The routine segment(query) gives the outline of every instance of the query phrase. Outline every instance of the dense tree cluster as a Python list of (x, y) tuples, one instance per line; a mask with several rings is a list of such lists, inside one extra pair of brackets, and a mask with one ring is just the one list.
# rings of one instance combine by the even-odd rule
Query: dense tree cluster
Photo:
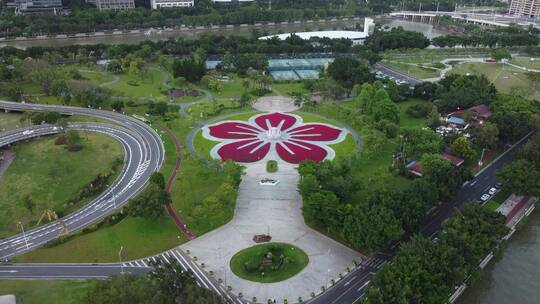
[(156, 172), (152, 176), (149, 184), (144, 191), (135, 198), (131, 200), (127, 209), (129, 214), (130, 215), (136, 217), (142, 217), (150, 219), (155, 219), (161, 217), (164, 213), (164, 205), (170, 202), (170, 195), (165, 189), (164, 177), (161, 174)]
[(267, 3), (262, 2), (244, 5), (237, 7), (215, 5), (210, 1), (195, 1), (195, 7), (171, 8), (152, 10), (140, 7), (129, 11), (99, 10), (90, 8), (76, 9), (69, 15), (54, 15), (50, 14), (32, 15), (17, 15), (4, 9), (0, 16), (0, 33), (7, 36), (30, 35), (38, 35), (58, 33), (69, 33), (90, 32), (117, 29), (127, 29), (172, 27), (184, 25), (191, 26), (226, 25), (252, 24), (258, 22), (279, 22), (356, 15), (368, 15), (369, 11), (366, 6), (344, 5), (346, 1), (311, 1), (306, 5), (306, 1), (274, 0), (270, 11)]
[(366, 39), (366, 45), (376, 52), (392, 49), (423, 48), (429, 46), (430, 42), (422, 33), (411, 31), (407, 31), (400, 27), (389, 29), (388, 31), (380, 29), (376, 31)]
[(472, 47), (480, 47), (480, 46), (493, 48), (498, 46), (499, 47), (532, 46), (536, 46), (540, 43), (539, 30), (533, 27), (523, 28), (520, 26), (515, 25), (505, 28), (489, 29), (485, 29), (477, 33), (468, 33), (468, 35), (459, 36), (457, 35), (446, 35), (433, 38), (432, 42), (435, 46), (444, 47), (453, 47), (457, 46)]
[(497, 91), (494, 85), (483, 75), (466, 75), (452, 74), (447, 76), (437, 83), (435, 94), (436, 101), (435, 103), (441, 112), (449, 112), (458, 109), (465, 109), (475, 105), (482, 104), (490, 105), (494, 101), (497, 94)]
[(503, 182), (504, 188), (516, 194), (540, 197), (540, 135), (536, 134), (526, 145), (524, 145), (518, 154), (517, 160), (510, 164), (502, 168), (497, 177)]
[(155, 269), (148, 274), (139, 276), (133, 275), (124, 275), (118, 276), (105, 280), (99, 280), (93, 283), (82, 300), (82, 303), (95, 304), (93, 303), (112, 304), (224, 304), (227, 302), (217, 294), (203, 287), (199, 287), (195, 280), (195, 275), (190, 270), (186, 270), (173, 259), (170, 264), (166, 264), (160, 260), (156, 263), (152, 262)]
[(407, 243), (403, 244), (391, 263), (386, 264), (375, 276), (362, 302), (366, 304), (428, 303), (445, 303), (454, 288), (462, 283), (478, 266), (482, 258), (498, 247), (502, 237), (507, 233), (508, 229), (505, 225), (505, 218), (500, 214), (476, 205), (467, 204), (450, 219), (444, 225), (438, 241), (434, 242), (421, 236), (417, 236)]
[(435, 155), (431, 156), (427, 155), (424, 160), (425, 177), (412, 181), (409, 187), (405, 189), (401, 189), (388, 185), (364, 185), (354, 172), (361, 169), (361, 163), (358, 157), (354, 156), (345, 160), (316, 164), (312, 162), (305, 162), (300, 165), (299, 170), (301, 177), (299, 184), (299, 190), (302, 195), (304, 203), (303, 211), (306, 221), (316, 227), (334, 235), (339, 235), (343, 238), (354, 248), (360, 248), (372, 250), (383, 248), (391, 242), (400, 238), (404, 232), (414, 232), (425, 215), (426, 211), (442, 198), (448, 198), (469, 177), (465, 169), (456, 167), (446, 160)]

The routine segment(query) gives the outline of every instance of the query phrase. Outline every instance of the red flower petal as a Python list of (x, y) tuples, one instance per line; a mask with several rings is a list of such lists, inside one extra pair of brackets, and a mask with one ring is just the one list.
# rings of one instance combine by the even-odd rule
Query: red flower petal
[(282, 143), (276, 143), (276, 150), (279, 156), (284, 160), (290, 163), (297, 164), (305, 160), (312, 160), (318, 162), (324, 160), (328, 153), (327, 151), (319, 146), (309, 143), (292, 140), (289, 140)]
[(288, 131), (286, 132), (290, 134), (290, 138), (295, 139), (313, 141), (332, 141), (337, 139), (341, 135), (342, 130), (328, 126), (319, 124), (305, 124), (301, 126)]
[(262, 159), (266, 156), (269, 151), (270, 147), (270, 143), (264, 143), (257, 139), (252, 139), (248, 140), (243, 140), (230, 143), (223, 145), (217, 152), (222, 160), (232, 160), (238, 162), (245, 163), (249, 163), (258, 161)]
[(294, 125), (297, 120), (298, 119), (294, 116), (276, 112), (275, 113), (262, 115), (257, 117), (255, 121), (259, 126), (265, 130), (268, 130), (270, 124), (270, 127), (278, 127), (281, 125), (280, 131), (286, 130)]
[(248, 124), (239, 122), (224, 122), (220, 124), (208, 127), (210, 135), (217, 138), (226, 139), (241, 139), (254, 138), (261, 132), (254, 127)]

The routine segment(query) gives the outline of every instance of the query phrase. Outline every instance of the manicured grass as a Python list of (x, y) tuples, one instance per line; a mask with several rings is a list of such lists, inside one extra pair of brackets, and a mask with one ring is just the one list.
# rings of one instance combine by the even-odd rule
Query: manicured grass
[(511, 59), (511, 63), (527, 68), (532, 69), (540, 69), (540, 58), (538, 57), (537, 57), (516, 56)]
[(16, 297), (17, 303), (26, 304), (43, 304), (47, 303), (62, 304), (78, 304), (82, 302), (88, 290), (94, 283), (94, 281), (86, 280), (2, 280), (0, 283), (0, 295), (9, 294), (14, 294)]
[(511, 194), (511, 192), (503, 189), (499, 192), (489, 201), (484, 206), (484, 208), (487, 208), (493, 211), (497, 211), (496, 210)]
[(84, 69), (86, 70), (79, 70), (79, 72), (84, 78), (85, 79), (91, 81), (97, 85), (98, 85), (111, 82), (113, 80), (113, 76), (111, 73), (102, 71), (92, 70)]
[[(60, 245), (50, 248), (41, 248), (16, 258), (15, 261), (26, 262), (111, 262), (118, 261), (118, 251), (120, 246), (124, 246), (123, 255), (123, 260), (135, 259), (159, 253), (188, 241), (166, 213), (164, 216), (156, 220), (152, 221), (141, 218), (128, 217), (115, 225), (102, 228), (94, 232), (83, 234), (79, 234), (74, 238)], [(176, 157), (175, 149), (171, 139), (158, 129), (158, 133), (163, 135), (166, 156), (165, 162), (160, 170), (167, 178), (174, 168)], [(173, 201), (179, 198), (173, 196)]]
[(303, 82), (276, 82), (272, 84), (273, 88), (282, 94), (286, 96), (292, 96), (293, 93), (305, 93), (309, 92), (304, 88), (304, 86)]
[[(115, 140), (105, 135), (81, 132), (83, 150), (76, 152), (68, 152), (63, 145), (55, 145), (54, 142), (57, 136), (43, 138), (15, 145), (14, 150), (16, 155), (14, 161), (0, 179), (0, 236), (4, 237), (20, 231), (16, 224), (20, 220), (27, 228), (34, 226), (41, 214), (47, 209), (51, 209), (60, 212), (66, 213), (80, 207), (80, 203), (73, 206), (67, 206), (68, 200), (78, 195), (80, 190), (98, 175), (110, 171), (113, 163), (118, 158), (123, 159), (124, 153), (122, 146)], [(24, 207), (23, 201), (28, 195), (36, 205), (32, 213)]]
[[(265, 283), (271, 283), (283, 281), (297, 274), (308, 264), (309, 260), (308, 256), (299, 248), (295, 246), (283, 243), (271, 243), (267, 244), (257, 245), (243, 250), (237, 253), (231, 258), (230, 265), (232, 272), (238, 276), (244, 279), (256, 282)], [(263, 259), (267, 259), (268, 265), (264, 265)]]
[(398, 103), (400, 111), (400, 126), (410, 128), (418, 128), (425, 127), (427, 122), (427, 118), (417, 118), (412, 116), (407, 113), (407, 109), (410, 107), (418, 104), (429, 103), (428, 101), (417, 99), (411, 99)]
[(387, 66), (402, 73), (416, 77), (421, 79), (439, 77), (440, 75), (440, 71), (432, 68), (429, 64), (407, 63), (383, 60), (382, 63)]
[(123, 246), (122, 259), (127, 260), (145, 257), (167, 250), (185, 242), (186, 239), (166, 213), (164, 216), (156, 220), (129, 217), (114, 226), (105, 227), (91, 233), (81, 235), (67, 242), (51, 248), (41, 248), (25, 254), (14, 259), (15, 262), (33, 263), (38, 262), (112, 262), (118, 261), (118, 253), (121, 246)]
[[(129, 75), (124, 73), (120, 75), (120, 81), (117, 83), (107, 86), (107, 87), (111, 89), (117, 94), (122, 96), (131, 97), (143, 97), (166, 98), (161, 92), (162, 73), (158, 70), (149, 68), (145, 75), (141, 78)], [(134, 82), (139, 85), (131, 85), (127, 82)]]
[(225, 115), (231, 113), (244, 111), (248, 111), (254, 109), (248, 104), (241, 108), (239, 103), (235, 101), (219, 100), (215, 100), (211, 102), (194, 105), (187, 108), (186, 111), (193, 119), (197, 119), (206, 120), (215, 117)]
[(0, 132), (13, 129), (24, 127), (30, 125), (30, 124), (26, 122), (22, 123), (20, 121), (21, 115), (14, 113), (6, 113), (2, 112), (1, 114), (0, 112)]
[(511, 93), (512, 89), (517, 89), (530, 98), (540, 98), (540, 86), (538, 83), (534, 83), (528, 79), (524, 71), (510, 66), (496, 63), (462, 63), (454, 67), (451, 71), (451, 73), (461, 74), (465, 74), (469, 73), (478, 75), (483, 74), (495, 85), (498, 90), (505, 93)]

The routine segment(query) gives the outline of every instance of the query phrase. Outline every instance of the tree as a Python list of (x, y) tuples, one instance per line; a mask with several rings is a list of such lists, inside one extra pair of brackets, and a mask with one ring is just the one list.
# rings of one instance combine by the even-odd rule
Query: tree
[(157, 185), (160, 189), (165, 189), (166, 184), (164, 175), (162, 173), (155, 171), (157, 172), (152, 173), (151, 177), (150, 178), (150, 182)]
[(357, 60), (349, 58), (340, 57), (335, 60), (328, 68), (328, 73), (331, 78), (339, 82), (340, 84), (349, 89), (352, 89), (355, 84), (361, 84), (375, 80), (373, 74), (367, 65)]
[(451, 162), (447, 160), (438, 154), (426, 154), (421, 159), (423, 175), (425, 179), (436, 187), (439, 191), (439, 197), (443, 199), (450, 198), (461, 186), (466, 180), (470, 178), (470, 172), (465, 168), (460, 166), (458, 167), (454, 166)]
[(496, 125), (490, 122), (486, 122), (476, 128), (475, 128), (474, 132), (477, 144), (481, 147), (487, 149), (492, 149), (496, 147), (498, 140), (499, 130)]
[(443, 143), (441, 138), (438, 134), (431, 130), (413, 129), (407, 128), (403, 128), (402, 132), (404, 144), (404, 151), (408, 158), (418, 158), (425, 154), (429, 153), (434, 154), (439, 153), (443, 147)]
[(135, 198), (131, 200), (127, 209), (130, 215), (136, 217), (141, 217), (151, 219), (156, 219), (160, 217), (164, 214), (164, 205), (170, 202), (170, 195), (163, 189), (158, 185), (152, 182), (146, 189)]
[(394, 102), (400, 101), (401, 97), (400, 95), (398, 86), (394, 80), (392, 80), (388, 82), (386, 90), (391, 100)]
[(540, 170), (532, 163), (526, 160), (520, 159), (509, 165), (504, 166), (497, 175), (499, 179), (503, 184), (504, 188), (511, 192), (522, 195), (536, 196), (536, 197), (540, 196), (540, 174)]
[(499, 62), (503, 60), (504, 59), (510, 59), (512, 58), (511, 54), (507, 49), (503, 48), (496, 48), (498, 49), (494, 49), (491, 51), (491, 55), (493, 59)]
[(453, 142), (452, 147), (452, 151), (464, 159), (469, 160), (467, 161), (472, 161), (476, 154), (474, 150), (471, 146), (470, 142), (466, 137), (462, 136), (460, 137), (459, 137)]
[(536, 115), (538, 115), (539, 111), (533, 104), (534, 103), (521, 97), (513, 95), (506, 95), (500, 94), (492, 106), (492, 114), (490, 121), (496, 124), (499, 130), (499, 135), (500, 139), (506, 142), (515, 141), (522, 137), (535, 127), (532, 123), (531, 123)]
[(124, 107), (125, 106), (123, 101), (121, 100), (116, 100), (111, 104), (111, 108), (116, 111), (119, 112), (121, 112)]
[(399, 108), (389, 97), (387, 92), (383, 89), (379, 89), (375, 94), (372, 109), (374, 121), (386, 120), (395, 123), (399, 123), (400, 117), (400, 113)]

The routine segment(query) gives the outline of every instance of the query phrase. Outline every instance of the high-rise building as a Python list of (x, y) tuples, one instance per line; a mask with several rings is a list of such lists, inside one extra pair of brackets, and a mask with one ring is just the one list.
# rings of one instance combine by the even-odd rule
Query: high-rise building
[(135, 8), (135, 4), (134, 0), (86, 0), (87, 3), (90, 3), (95, 5), (98, 9), (103, 10), (126, 10)]
[(155, 9), (167, 7), (190, 7), (194, 6), (194, 0), (151, 0), (151, 5), (152, 9)]
[(513, 15), (524, 17), (535, 18), (540, 18), (540, 0), (512, 0), (510, 6), (509, 13)]
[(62, 10), (63, 5), (62, 4), (62, 0), (16, 0), (8, 4), (8, 7), (15, 7), (16, 11), (23, 12), (45, 12), (58, 11)]

